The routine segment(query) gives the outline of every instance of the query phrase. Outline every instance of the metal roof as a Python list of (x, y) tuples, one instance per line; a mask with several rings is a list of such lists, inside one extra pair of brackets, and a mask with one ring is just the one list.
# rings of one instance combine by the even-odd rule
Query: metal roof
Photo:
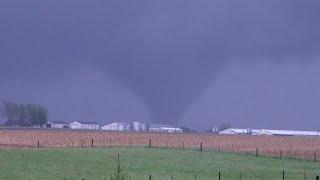
[(119, 125), (129, 125), (129, 123), (121, 122), (114, 122), (112, 123), (102, 125), (104, 126), (116, 124)]
[(70, 123), (78, 122), (82, 124), (94, 124), (98, 125), (99, 124), (95, 122), (85, 121), (74, 121)]
[[(232, 128), (219, 132), (219, 134), (248, 134), (250, 133), (256, 135), (274, 135), (291, 136), (320, 136), (320, 132), (314, 131), (303, 131), (285, 130), (279, 130), (259, 129), (235, 129)], [(247, 132), (250, 130), (252, 132)]]

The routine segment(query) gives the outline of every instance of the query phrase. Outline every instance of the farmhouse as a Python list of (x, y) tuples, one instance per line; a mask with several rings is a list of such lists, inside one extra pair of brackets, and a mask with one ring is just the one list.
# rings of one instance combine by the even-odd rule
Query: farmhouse
[(101, 126), (101, 130), (116, 131), (129, 131), (130, 129), (130, 124), (121, 122), (115, 122)]
[(85, 129), (94, 130), (98, 130), (100, 129), (100, 125), (96, 123), (92, 122), (76, 121), (72, 122), (69, 125), (70, 128), (73, 129)]
[(149, 130), (150, 132), (154, 132), (169, 133), (182, 133), (183, 131), (182, 129), (174, 127), (167, 125), (151, 124), (150, 123)]
[(69, 124), (67, 122), (59, 121), (48, 121), (46, 125), (46, 128), (69, 128)]

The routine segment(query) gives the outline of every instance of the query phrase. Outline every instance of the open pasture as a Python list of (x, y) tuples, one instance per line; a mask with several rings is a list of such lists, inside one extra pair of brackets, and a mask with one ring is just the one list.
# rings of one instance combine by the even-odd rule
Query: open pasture
[(197, 180), (219, 180), (218, 173), (221, 172), (221, 180), (281, 180), (284, 171), (284, 180), (314, 180), (316, 175), (320, 175), (320, 163), (311, 161), (287, 159), (277, 159), (269, 157), (256, 157), (252, 155), (212, 152), (204, 152), (189, 150), (142, 148), (137, 147), (133, 148), (61, 148), (19, 149), (10, 149), (0, 150), (0, 179), (13, 180), (19, 179), (74, 180), (109, 180), (113, 172), (114, 163), (113, 156), (120, 153), (120, 163), (123, 168), (123, 172), (127, 180), (145, 180), (149, 179), (150, 174), (153, 180), (195, 180), (195, 175)]

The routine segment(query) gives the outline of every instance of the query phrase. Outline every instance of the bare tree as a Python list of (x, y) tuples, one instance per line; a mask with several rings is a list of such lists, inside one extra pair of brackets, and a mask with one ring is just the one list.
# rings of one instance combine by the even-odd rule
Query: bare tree
[(46, 123), (48, 118), (48, 111), (44, 106), (31, 104), (20, 104), (20, 105), (7, 101), (3, 101), (3, 107), (2, 113), (3, 117), (7, 118), (7, 122), (6, 123), (7, 125), (18, 126), (25, 126), (42, 125)]
[(16, 104), (12, 102), (8, 101), (3, 101), (3, 117), (7, 118), (7, 119), (10, 124), (15, 126), (18, 125), (19, 121), (19, 106)]

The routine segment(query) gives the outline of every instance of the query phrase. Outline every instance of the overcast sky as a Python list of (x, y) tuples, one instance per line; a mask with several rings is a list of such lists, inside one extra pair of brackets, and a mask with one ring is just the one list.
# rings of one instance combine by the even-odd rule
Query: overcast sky
[(307, 129), (320, 130), (320, 22), (320, 0), (271, 0), (267, 1), (251, 0), (240, 1), (236, 0), (164, 0), (160, 1), (144, 0), (91, 0), (46, 1), (0, 0), (0, 99), (14, 101), (18, 103), (39, 103), (48, 107), (51, 120), (71, 121), (76, 120), (97, 121), (103, 123), (115, 121), (141, 121), (191, 126), (198, 129), (204, 129), (222, 122), (229, 122), (235, 127), (245, 127), (287, 129)]

